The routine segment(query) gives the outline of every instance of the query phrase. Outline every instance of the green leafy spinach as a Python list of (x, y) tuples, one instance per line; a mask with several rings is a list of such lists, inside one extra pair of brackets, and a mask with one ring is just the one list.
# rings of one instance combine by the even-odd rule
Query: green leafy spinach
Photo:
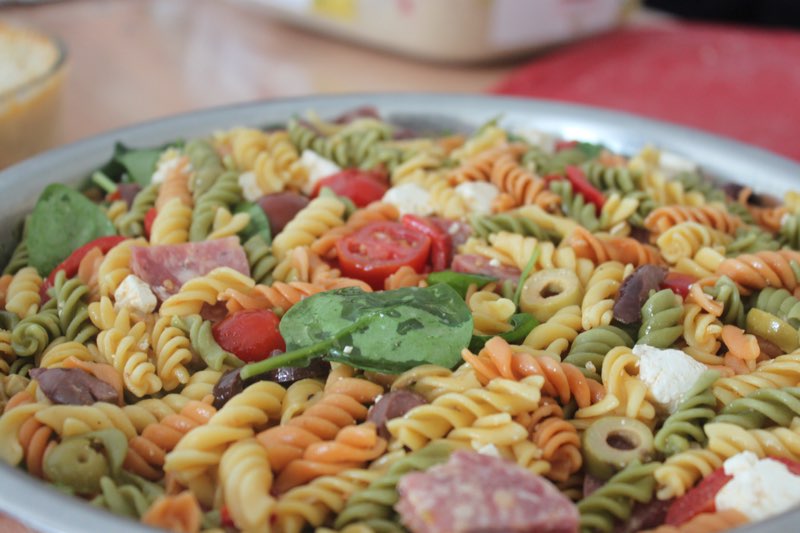
[(303, 300), (291, 308), (281, 320), (280, 331), (287, 345), (287, 353), (245, 366), (240, 372), (243, 379), (277, 368), (287, 366), (307, 366), (314, 357), (324, 356), (329, 360), (343, 362), (358, 368), (387, 373), (399, 373), (419, 365), (428, 363), (452, 368), (461, 360), (460, 351), (469, 344), (472, 335), (473, 323), (470, 311), (458, 293), (445, 283), (425, 288), (414, 287), (373, 293), (368, 293), (356, 288), (348, 288), (320, 293)]
[(114, 226), (103, 211), (81, 193), (61, 184), (50, 184), (42, 193), (31, 215), (26, 240), (29, 252), (29, 262), (41, 275), (46, 275), (77, 248), (97, 238), (117, 234)]
[(246, 242), (248, 239), (257, 234), (261, 236), (268, 246), (272, 241), (271, 230), (270, 223), (266, 214), (259, 204), (250, 202), (241, 202), (235, 208), (235, 213), (247, 213), (250, 217), (250, 223), (243, 230), (239, 232), (242, 242)]
[(430, 274), (426, 280), (429, 285), (442, 284), (446, 284), (458, 292), (462, 299), (465, 298), (467, 292), (470, 286), (474, 284), (479, 289), (492, 282), (497, 281), (494, 277), (482, 275), (451, 271), (438, 271)]
[(123, 182), (123, 177), (127, 175), (128, 181), (136, 183), (144, 187), (150, 184), (154, 172), (159, 158), (165, 149), (182, 145), (182, 140), (151, 148), (132, 148), (120, 143), (115, 143), (114, 153), (110, 161), (97, 171), (114, 182)]
[[(527, 336), (539, 323), (533, 316), (527, 313), (519, 313), (512, 316), (510, 323), (513, 327), (513, 329), (498, 335), (507, 341), (511, 344), (520, 344)], [(483, 348), (486, 342), (496, 335), (473, 335), (469, 348), (471, 351), (476, 352)]]

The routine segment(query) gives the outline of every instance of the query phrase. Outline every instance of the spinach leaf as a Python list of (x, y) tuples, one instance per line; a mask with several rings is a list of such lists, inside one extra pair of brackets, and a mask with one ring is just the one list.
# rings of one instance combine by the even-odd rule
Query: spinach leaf
[(128, 180), (144, 186), (149, 185), (158, 160), (162, 152), (168, 148), (182, 146), (182, 140), (151, 148), (132, 148), (120, 143), (115, 143), (114, 153), (110, 161), (97, 171), (114, 182), (123, 182), (123, 176), (127, 174)]
[(399, 373), (419, 365), (429, 363), (451, 368), (459, 362), (461, 350), (468, 345), (471, 338), (473, 325), (471, 313), (459, 294), (445, 283), (425, 288), (412, 287), (373, 293), (368, 293), (356, 288), (346, 288), (316, 294), (299, 302), (286, 313), (280, 322), (280, 330), (287, 346), (287, 353), (245, 366), (240, 373), (242, 380), (281, 366), (307, 366), (312, 358), (324, 355), (329, 360), (340, 361), (362, 369), (388, 373)]
[[(511, 344), (520, 344), (527, 336), (539, 323), (533, 316), (527, 313), (519, 313), (512, 316), (511, 321), (513, 329), (498, 335), (507, 341)], [(496, 335), (473, 335), (469, 348), (471, 351), (476, 353), (484, 347), (485, 343)]]
[(426, 280), (429, 285), (444, 284), (448, 285), (458, 292), (462, 299), (466, 297), (467, 291), (470, 285), (474, 284), (479, 289), (492, 282), (497, 281), (496, 278), (484, 275), (466, 273), (451, 271), (441, 271), (431, 273)]
[(603, 150), (604, 146), (600, 144), (591, 143), (587, 142), (579, 142), (576, 147), (585, 154), (588, 158), (592, 159), (598, 157)]
[(519, 308), (519, 302), (524, 285), (524, 284), (535, 266), (536, 262), (537, 262), (541, 252), (541, 247), (537, 244), (529, 259), (521, 273), (514, 292), (512, 300), (516, 308)]
[(246, 242), (252, 236), (258, 234), (263, 238), (266, 245), (271, 244), (271, 232), (270, 223), (263, 209), (258, 204), (250, 202), (240, 202), (234, 209), (234, 213), (246, 213), (250, 215), (250, 223), (243, 230), (239, 232), (242, 242)]
[(114, 226), (102, 210), (82, 194), (62, 184), (50, 184), (42, 193), (30, 217), (28, 233), (26, 240), (30, 257), (29, 262), (42, 275), (46, 275), (77, 248), (97, 238), (117, 234)]

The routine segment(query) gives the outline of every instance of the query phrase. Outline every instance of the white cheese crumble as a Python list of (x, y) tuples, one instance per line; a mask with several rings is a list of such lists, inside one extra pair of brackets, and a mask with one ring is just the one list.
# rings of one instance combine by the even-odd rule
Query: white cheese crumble
[(414, 183), (406, 183), (391, 188), (383, 195), (383, 201), (391, 204), (395, 206), (401, 214), (412, 214), (420, 216), (426, 216), (432, 214), (433, 210), (430, 204), (430, 195), (425, 189)]
[(492, 205), (500, 191), (494, 184), (486, 182), (466, 182), (459, 185), (455, 188), (455, 192), (464, 200), (473, 213), (478, 214), (490, 214), (492, 211)]
[(307, 170), (308, 176), (308, 180), (303, 186), (303, 193), (310, 194), (318, 181), (333, 174), (340, 172), (341, 168), (334, 162), (324, 157), (312, 150), (307, 149), (303, 151), (299, 163)]
[(343, 353), (347, 355), (351, 354), (353, 350), (353, 346), (348, 345), (343, 348)]
[(144, 314), (152, 313), (155, 309), (157, 303), (157, 299), (146, 282), (131, 273), (123, 280), (114, 293), (115, 303), (115, 307), (120, 308), (125, 308), (133, 312)]
[(693, 172), (697, 170), (697, 164), (683, 157), (671, 152), (661, 151), (659, 159), (659, 165), (661, 170), (667, 177), (671, 177), (683, 172)]
[(489, 265), (496, 268), (497, 268), (501, 266), (501, 264), (500, 260), (496, 258), (492, 258), (491, 260), (490, 258)]
[(753, 522), (781, 513), (800, 504), (800, 476), (793, 475), (784, 464), (768, 458), (759, 460), (755, 454), (746, 450), (726, 460), (724, 464), (725, 473), (734, 477), (716, 494), (715, 501), (717, 510), (735, 509), (743, 513)]
[(171, 150), (163, 155), (157, 164), (156, 169), (151, 179), (151, 183), (163, 183), (166, 177), (177, 169), (183, 162), (177, 151)]
[(491, 443), (481, 446), (480, 446), (478, 442), (473, 442), (473, 448), (475, 448), (478, 453), (485, 455), (491, 456), (497, 458), (502, 458), (499, 449), (495, 445)]
[(555, 152), (556, 141), (557, 143), (556, 137), (546, 132), (533, 128), (519, 128), (514, 130), (514, 134), (522, 138), (529, 143), (540, 148), (545, 152), (551, 154)]
[(264, 194), (257, 182), (257, 177), (254, 172), (248, 171), (239, 175), (238, 182), (240, 187), (241, 187), (244, 199), (250, 202), (254, 202), (264, 195)]
[(674, 413), (680, 403), (684, 400), (687, 393), (707, 367), (682, 351), (675, 349), (659, 349), (651, 346), (640, 344), (633, 347), (633, 352), (639, 359), (639, 378), (649, 387), (653, 400), (661, 407), (665, 409), (670, 413)]

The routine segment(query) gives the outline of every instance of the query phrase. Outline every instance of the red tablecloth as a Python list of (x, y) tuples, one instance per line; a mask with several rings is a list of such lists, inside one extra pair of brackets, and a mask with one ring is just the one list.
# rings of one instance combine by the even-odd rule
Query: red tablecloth
[(696, 127), (758, 145), (800, 161), (800, 32), (774, 31), (734, 27), (676, 23), (652, 28), (630, 28), (578, 42), (539, 57), (507, 78), (493, 89), (497, 93), (557, 99), (617, 109)]

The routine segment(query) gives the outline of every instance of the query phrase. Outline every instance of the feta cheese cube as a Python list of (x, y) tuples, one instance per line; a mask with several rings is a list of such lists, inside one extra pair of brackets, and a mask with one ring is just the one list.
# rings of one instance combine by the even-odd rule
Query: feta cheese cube
[(243, 196), (248, 202), (254, 202), (264, 195), (264, 194), (257, 182), (257, 178), (254, 172), (250, 171), (239, 174), (238, 182), (242, 190)]
[(310, 194), (318, 181), (333, 174), (340, 172), (341, 168), (334, 162), (324, 157), (312, 150), (307, 149), (303, 151), (299, 162), (307, 170), (308, 178), (302, 189), (305, 194)]
[(412, 214), (420, 216), (426, 216), (433, 213), (433, 209), (430, 203), (430, 194), (425, 189), (418, 185), (413, 183), (406, 183), (391, 188), (383, 195), (383, 201), (391, 204), (395, 206), (401, 214)]
[(114, 294), (116, 308), (125, 308), (132, 312), (142, 314), (153, 313), (157, 304), (157, 300), (149, 285), (141, 279), (131, 273), (119, 285)]
[(682, 172), (693, 172), (698, 169), (697, 164), (689, 160), (674, 153), (666, 151), (661, 151), (659, 159), (659, 165), (661, 170), (668, 177), (672, 177)]
[(684, 352), (676, 349), (661, 349), (641, 344), (633, 347), (633, 352), (639, 359), (639, 378), (648, 386), (654, 402), (671, 413), (675, 412), (679, 404), (684, 400), (687, 393), (707, 367)]
[(768, 458), (759, 460), (755, 454), (746, 450), (726, 460), (724, 464), (725, 473), (734, 477), (717, 494), (715, 498), (716, 510), (734, 509), (743, 513), (752, 521), (762, 520), (783, 512), (800, 504), (800, 476), (792, 474), (784, 464)]
[(494, 184), (486, 182), (466, 182), (458, 185), (455, 189), (455, 192), (462, 197), (474, 214), (490, 214), (492, 211), (492, 205), (494, 201), (499, 194), (499, 190)]

